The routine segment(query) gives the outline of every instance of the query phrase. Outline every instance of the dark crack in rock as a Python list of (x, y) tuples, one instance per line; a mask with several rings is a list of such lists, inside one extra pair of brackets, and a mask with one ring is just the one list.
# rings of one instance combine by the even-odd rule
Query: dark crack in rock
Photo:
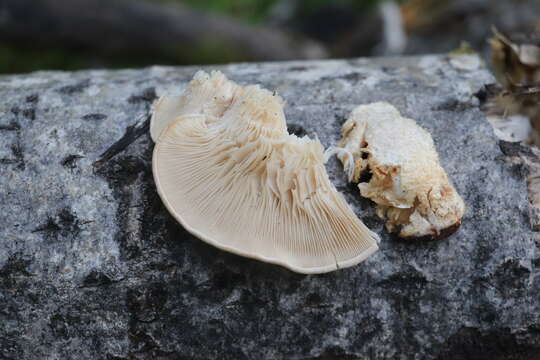
[(256, 83), (278, 92), (291, 105), (285, 108), (291, 131), (300, 136), (316, 134), (325, 146), (333, 145), (340, 137), (340, 126), (355, 105), (377, 101), (389, 101), (407, 116), (415, 119), (432, 134), (442, 163), (468, 206), (461, 228), (447, 240), (431, 242), (398, 241), (387, 234), (371, 203), (359, 196), (356, 186), (348, 184), (339, 162), (332, 159), (326, 164), (331, 179), (362, 219), (382, 237), (381, 250), (361, 265), (323, 275), (299, 275), (280, 267), (233, 255), (216, 249), (190, 235), (167, 211), (157, 195), (151, 171), (152, 143), (148, 134), (148, 111), (153, 99), (166, 93), (178, 94), (198, 68), (155, 67), (139, 70), (63, 72), (45, 72), (0, 77), (0, 358), (29, 360), (48, 358), (108, 359), (367, 359), (535, 359), (540, 352), (540, 240), (529, 226), (525, 172), (504, 158), (531, 153), (519, 145), (499, 143), (480, 109), (484, 92), (494, 80), (484, 68), (464, 70), (454, 68), (448, 56), (413, 57), (254, 64), (234, 64), (216, 67), (241, 84)]
[(96, 121), (103, 120), (107, 118), (107, 115), (99, 113), (91, 113), (83, 116), (82, 117), (83, 120), (89, 120)]
[(77, 164), (78, 160), (83, 158), (83, 156), (75, 154), (70, 154), (63, 159), (61, 163), (65, 168), (71, 169), (75, 169), (77, 166)]
[(61, 86), (57, 89), (57, 92), (67, 95), (74, 95), (82, 92), (87, 88), (90, 86), (90, 79), (86, 79), (81, 81), (74, 84), (70, 84)]
[(157, 97), (156, 92), (154, 87), (150, 87), (143, 90), (143, 91), (138, 94), (131, 95), (128, 99), (128, 102), (132, 104), (143, 103), (152, 103)]
[(507, 360), (538, 359), (540, 352), (540, 333), (533, 334), (536, 341), (532, 343), (523, 342), (520, 338), (529, 331), (533, 333), (538, 329), (528, 329), (514, 332), (507, 328), (502, 328), (485, 331), (471, 327), (463, 327), (452, 335), (444, 345), (444, 349), (437, 358), (439, 360), (467, 360), (471, 359), (480, 360)]

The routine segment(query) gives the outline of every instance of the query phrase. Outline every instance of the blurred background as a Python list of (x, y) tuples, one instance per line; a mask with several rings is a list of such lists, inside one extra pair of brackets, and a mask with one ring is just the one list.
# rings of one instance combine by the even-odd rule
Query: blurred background
[(92, 68), (122, 68), (161, 65), (217, 64), (231, 62), (289, 60), (446, 53), (467, 55), (475, 51), (482, 56), (497, 78), (498, 84), (486, 90), (483, 106), (499, 137), (509, 141), (526, 141), (540, 146), (540, 4), (540, 0), (0, 0), (0, 73), (22, 73), (45, 69), (72, 70)]
[(19, 73), (45, 69), (123, 68), (159, 64), (176, 65), (222, 63), (236, 61), (256, 61), (436, 53), (454, 51), (464, 43), (487, 57), (492, 25), (504, 33), (531, 33), (540, 23), (540, 0), (406, 0), (400, 1), (382, 0), (0, 0), (0, 73)]

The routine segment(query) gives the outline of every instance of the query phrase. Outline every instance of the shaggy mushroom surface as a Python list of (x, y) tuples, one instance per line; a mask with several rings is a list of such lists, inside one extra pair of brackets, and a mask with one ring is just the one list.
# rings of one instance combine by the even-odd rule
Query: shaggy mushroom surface
[[(381, 218), (385, 218), (388, 231), (393, 232), (404, 238), (438, 238), (450, 235), (459, 227), (465, 208), (464, 203), (441, 166), (431, 135), (413, 120), (401, 116), (397, 109), (388, 103), (379, 102), (356, 107), (342, 127), (342, 138), (335, 150), (349, 175), (349, 181), (359, 182), (358, 187), (362, 196), (369, 198), (377, 204), (377, 213)], [(370, 181), (362, 181), (362, 175), (370, 174)]]

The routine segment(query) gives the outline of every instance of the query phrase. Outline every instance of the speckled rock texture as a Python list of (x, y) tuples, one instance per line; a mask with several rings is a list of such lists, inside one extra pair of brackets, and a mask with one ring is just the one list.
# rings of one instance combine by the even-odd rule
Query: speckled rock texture
[(157, 95), (180, 92), (199, 67), (153, 67), (149, 69), (117, 71), (47, 72), (0, 77), (0, 359), (454, 359), (540, 359), (540, 243), (530, 226), (524, 167), (508, 159), (479, 107), (487, 94), (483, 87), (494, 79), (478, 61), (440, 56), (230, 65), (215, 67), (240, 84), (258, 83), (278, 91), (288, 102), (286, 113), (291, 131), (318, 137), (326, 147), (340, 139), (340, 127), (355, 105), (385, 100), (430, 131), (440, 152), (441, 162), (468, 206), (461, 228), (451, 238), (433, 242), (407, 242), (389, 236), (374, 213), (374, 204), (361, 198), (355, 186), (346, 184), (346, 176), (335, 158), (327, 164), (330, 177), (366, 224), (383, 236), (380, 251), (358, 266), (322, 275), (299, 275), (277, 266), (246, 259), (214, 249), (187, 233), (167, 212), (156, 192), (151, 173), (152, 144), (147, 127), (148, 110)]

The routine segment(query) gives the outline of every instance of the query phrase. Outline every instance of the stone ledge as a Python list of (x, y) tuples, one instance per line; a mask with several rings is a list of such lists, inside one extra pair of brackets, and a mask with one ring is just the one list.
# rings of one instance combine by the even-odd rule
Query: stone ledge
[(326, 147), (339, 139), (339, 128), (354, 105), (387, 100), (432, 133), (443, 165), (469, 207), (460, 230), (451, 238), (436, 242), (403, 242), (388, 236), (369, 202), (360, 198), (355, 188), (348, 185), (338, 161), (328, 163), (329, 175), (367, 225), (382, 235), (381, 250), (361, 265), (324, 275), (302, 276), (276, 266), (245, 259), (219, 251), (192, 237), (170, 217), (156, 193), (150, 168), (152, 144), (143, 122), (156, 95), (180, 92), (199, 67), (155, 67), (139, 70), (60, 72), (45, 72), (0, 77), (0, 276), (0, 357), (23, 359), (57, 358), (104, 359), (144, 358), (299, 359), (409, 358), (436, 359), (529, 359), (540, 350), (540, 261), (536, 237), (529, 224), (525, 175), (521, 165), (508, 162), (479, 106), (483, 87), (494, 79), (483, 66), (444, 55), (437, 56), (227, 65), (214, 67), (241, 84), (256, 83), (278, 91), (287, 102), (286, 115), (292, 131), (318, 137)]

